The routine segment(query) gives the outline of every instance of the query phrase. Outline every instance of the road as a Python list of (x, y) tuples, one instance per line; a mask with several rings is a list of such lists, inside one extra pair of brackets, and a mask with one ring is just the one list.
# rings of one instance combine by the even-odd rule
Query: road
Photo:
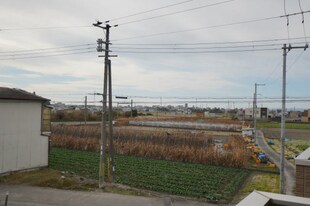
[(122, 195), (113, 193), (95, 192), (74, 191), (68, 190), (64, 190), (48, 188), (36, 187), (21, 185), (8, 185), (0, 184), (0, 205), (4, 205), (5, 195), (8, 190), (9, 192), (9, 197), (8, 206), (50, 206), (54, 205), (59, 206), (111, 206), (129, 206), (133, 205), (138, 206), (184, 206), (186, 205), (191, 206), (216, 206), (212, 204), (186, 200), (183, 198), (177, 198), (172, 201), (170, 197), (146, 197), (140, 196)]
[[(271, 149), (266, 142), (264, 136), (263, 132), (259, 130), (257, 130), (257, 143), (258, 145), (265, 154), (269, 157), (272, 162), (276, 164), (279, 169), (280, 167), (280, 155)], [(286, 187), (286, 194), (290, 195), (294, 195), (295, 181), (295, 172), (296, 170), (295, 165), (286, 160), (285, 161), (285, 166), (284, 171), (285, 169), (284, 175), (285, 173)]]

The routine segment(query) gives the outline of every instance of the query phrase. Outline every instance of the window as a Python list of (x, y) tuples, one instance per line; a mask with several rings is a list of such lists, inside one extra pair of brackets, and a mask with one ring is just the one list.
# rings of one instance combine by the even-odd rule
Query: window
[(43, 104), (42, 111), (42, 121), (41, 132), (43, 133), (47, 132), (51, 132), (51, 108), (47, 106), (44, 106)]

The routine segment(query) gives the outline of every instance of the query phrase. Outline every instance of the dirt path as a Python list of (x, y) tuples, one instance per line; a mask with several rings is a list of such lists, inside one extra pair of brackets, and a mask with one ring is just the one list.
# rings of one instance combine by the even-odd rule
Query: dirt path
[[(271, 149), (266, 142), (264, 137), (264, 133), (262, 131), (258, 130), (257, 133), (257, 143), (263, 152), (269, 157), (272, 162), (276, 164), (279, 169), (280, 166), (280, 155)], [(286, 190), (286, 194), (290, 195), (294, 195), (295, 181), (295, 172), (296, 170), (295, 165), (286, 160), (285, 161), (285, 176), (286, 184), (285, 186)]]

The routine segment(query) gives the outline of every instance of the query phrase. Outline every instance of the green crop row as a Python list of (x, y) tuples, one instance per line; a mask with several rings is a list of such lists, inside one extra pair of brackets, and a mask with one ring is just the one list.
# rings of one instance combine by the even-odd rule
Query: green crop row
[[(193, 164), (138, 157), (115, 155), (116, 178), (116, 182), (134, 187), (173, 194), (203, 198), (213, 201), (228, 201), (232, 198), (249, 174), (248, 170), (198, 164)], [(52, 148), (50, 152), (49, 161), (49, 165), (51, 168), (63, 171), (69, 171), (89, 178), (98, 179), (99, 170), (99, 153), (93, 152), (73, 150), (58, 148)]]

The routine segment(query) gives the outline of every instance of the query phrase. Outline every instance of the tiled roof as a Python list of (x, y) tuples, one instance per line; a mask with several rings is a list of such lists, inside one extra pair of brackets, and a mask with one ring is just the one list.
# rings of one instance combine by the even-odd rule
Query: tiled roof
[(19, 100), (24, 100), (41, 101), (49, 101), (49, 99), (44, 98), (40, 96), (38, 96), (32, 93), (19, 89), (14, 88), (0, 87), (0, 99), (4, 99)]

